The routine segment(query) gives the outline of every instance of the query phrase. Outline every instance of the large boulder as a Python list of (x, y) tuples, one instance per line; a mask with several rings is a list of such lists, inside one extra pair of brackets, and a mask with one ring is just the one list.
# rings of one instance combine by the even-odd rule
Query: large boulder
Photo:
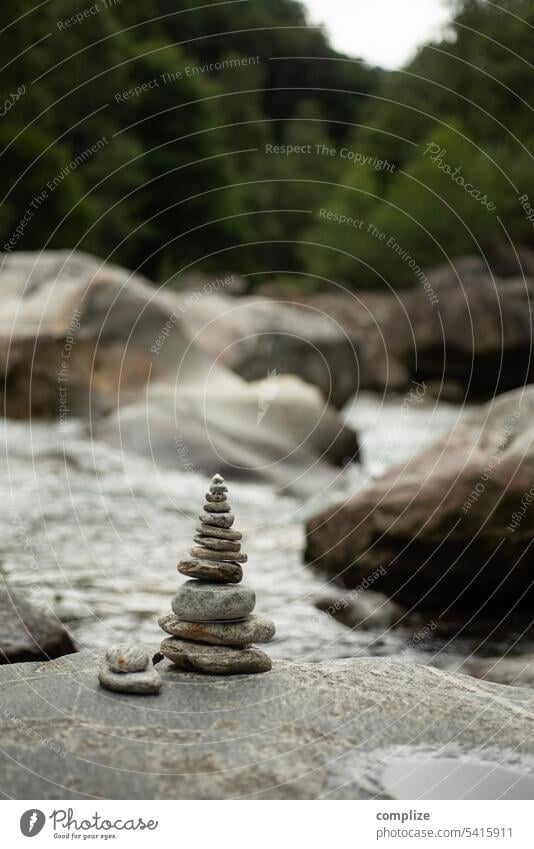
[(317, 387), (333, 406), (340, 407), (359, 389), (395, 392), (404, 390), (412, 380), (426, 381), (433, 393), (453, 402), (468, 397), (484, 399), (534, 380), (534, 363), (531, 357), (532, 338), (533, 262), (527, 250), (521, 265), (510, 256), (491, 266), (482, 257), (464, 256), (425, 273), (416, 289), (396, 292), (350, 292), (333, 285), (330, 292), (308, 295), (304, 285), (292, 296), (230, 298), (225, 292), (192, 305), (187, 330), (191, 337), (213, 357), (250, 381), (274, 372), (295, 374)]
[(224, 294), (217, 294), (192, 306), (189, 312), (187, 331), (191, 339), (212, 357), (249, 381), (260, 380), (274, 374), (292, 374), (319, 388), (325, 400), (337, 408), (342, 407), (358, 388), (360, 353), (353, 338), (347, 333), (337, 319), (316, 305), (255, 297), (233, 298)]
[(403, 297), (403, 311), (393, 309), (384, 326), (390, 357), (406, 369), (410, 378), (431, 383), (436, 394), (450, 394), (450, 387), (456, 387), (468, 398), (490, 398), (497, 394), (534, 381), (534, 363), (532, 359), (532, 300), (534, 293), (534, 279), (520, 276), (503, 278), (494, 275), (484, 259), (475, 257), (460, 257), (451, 263), (427, 272), (425, 284)]
[(320, 799), (350, 799), (389, 798), (384, 788), (384, 768), (420, 756), (430, 764), (435, 756), (454, 760), (460, 775), (470, 752), (490, 770), (494, 764), (508, 765), (516, 779), (532, 769), (534, 749), (533, 725), (534, 697), (527, 690), (490, 684), (410, 663), (378, 658), (316, 663), (275, 662), (272, 672), (263, 675), (231, 676), (225, 679), (177, 671), (166, 661), (158, 665), (164, 682), (159, 696), (122, 695), (101, 689), (96, 678), (104, 653), (85, 652), (44, 664), (26, 664), (0, 669), (0, 790), (14, 799)]
[(17, 594), (6, 588), (0, 588), (0, 664), (50, 660), (76, 651), (71, 637), (60, 622), (39, 610)]
[(9, 417), (24, 418), (44, 416), (65, 423), (70, 416), (86, 416), (98, 434), (161, 463), (192, 471), (212, 473), (214, 468), (231, 468), (238, 476), (265, 480), (303, 493), (328, 487), (339, 474), (338, 468), (354, 460), (358, 452), (356, 436), (313, 387), (296, 378), (270, 374), (267, 380), (248, 383), (189, 340), (188, 326), (195, 304), (207, 311), (216, 285), (188, 294), (175, 294), (150, 286), (146, 280), (82, 254), (61, 252), (43, 255), (27, 254), (6, 260), (5, 267), (9, 305), (4, 334), (0, 338), (0, 364), (4, 409)]
[(528, 510), (534, 496), (534, 386), (505, 394), (462, 418), (456, 426), (427, 450), (391, 470), (346, 501), (330, 506), (308, 521), (306, 559), (346, 587), (357, 587), (371, 575), (379, 574), (372, 589), (387, 593), (405, 606), (428, 610), (464, 610), (482, 617), (499, 610), (501, 617), (519, 607), (533, 608), (534, 592), (530, 550), (534, 536), (534, 510)]

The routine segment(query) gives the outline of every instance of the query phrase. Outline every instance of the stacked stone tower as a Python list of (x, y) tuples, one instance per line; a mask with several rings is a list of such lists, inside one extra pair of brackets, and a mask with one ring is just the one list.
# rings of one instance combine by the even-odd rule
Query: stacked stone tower
[(242, 533), (232, 529), (234, 518), (227, 497), (227, 488), (222, 477), (215, 474), (208, 492), (189, 558), (179, 561), (178, 572), (192, 579), (182, 585), (172, 602), (173, 613), (159, 618), (160, 627), (170, 635), (161, 643), (161, 653), (179, 667), (185, 670), (216, 674), (256, 673), (269, 671), (273, 665), (269, 656), (251, 644), (271, 641), (275, 630), (272, 621), (252, 614), (256, 601), (254, 590), (242, 583), (243, 573), (242, 564), (247, 563), (247, 555), (241, 551)]

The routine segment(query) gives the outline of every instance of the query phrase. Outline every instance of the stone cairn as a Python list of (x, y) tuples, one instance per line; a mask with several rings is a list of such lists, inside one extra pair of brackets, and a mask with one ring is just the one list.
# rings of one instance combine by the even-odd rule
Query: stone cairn
[(181, 669), (219, 675), (245, 673), (256, 673), (269, 671), (273, 665), (269, 656), (251, 644), (271, 641), (275, 631), (273, 623), (265, 618), (251, 615), (255, 605), (255, 593), (251, 588), (241, 583), (243, 575), (242, 564), (246, 563), (248, 557), (241, 550), (242, 533), (231, 529), (234, 521), (227, 498), (227, 488), (221, 475), (214, 475), (194, 538), (195, 545), (190, 552), (190, 557), (179, 562), (178, 571), (191, 579), (182, 585), (172, 601), (173, 614), (166, 614), (159, 619), (159, 626), (172, 636), (164, 639), (161, 645), (160, 653)]

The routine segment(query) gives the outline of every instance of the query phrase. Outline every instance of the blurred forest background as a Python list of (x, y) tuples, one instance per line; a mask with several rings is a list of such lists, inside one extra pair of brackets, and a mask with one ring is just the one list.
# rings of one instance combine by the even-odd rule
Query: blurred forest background
[[(321, 28), (309, 28), (303, 6), (292, 0), (229, 2), (206, 6), (195, 0), (153, 0), (147, 5), (121, 0), (59, 0), (34, 7), (24, 0), (4, 0), (2, 33), (1, 222), (3, 245), (21, 228), (9, 249), (80, 248), (144, 273), (159, 283), (185, 270), (245, 272), (252, 286), (271, 276), (294, 281), (297, 272), (304, 287), (328, 286), (313, 275), (337, 280), (353, 288), (416, 284), (405, 255), (386, 248), (368, 224), (393, 238), (423, 268), (461, 254), (497, 251), (510, 237), (516, 244), (533, 245), (534, 231), (520, 197), (534, 198), (532, 94), (530, 82), (534, 19), (534, 0), (501, 0), (499, 6), (478, 0), (452, 2), (453, 20), (439, 43), (428, 44), (401, 71), (386, 71), (334, 52)], [(324, 218), (321, 208), (364, 221), (361, 229)], [(267, 145), (311, 145), (311, 152), (291, 154), (267, 152)], [(476, 198), (451, 176), (451, 171), (479, 190)], [(222, 68), (201, 69), (220, 61)]]

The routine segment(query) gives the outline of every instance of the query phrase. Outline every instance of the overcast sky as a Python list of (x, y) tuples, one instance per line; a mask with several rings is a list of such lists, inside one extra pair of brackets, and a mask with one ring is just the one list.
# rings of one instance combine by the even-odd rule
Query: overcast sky
[(440, 31), (440, 26), (450, 18), (449, 6), (446, 0), (302, 0), (309, 11), (311, 23), (324, 23), (330, 35), (333, 46), (343, 52), (389, 68), (397, 68), (410, 58), (417, 46)]

